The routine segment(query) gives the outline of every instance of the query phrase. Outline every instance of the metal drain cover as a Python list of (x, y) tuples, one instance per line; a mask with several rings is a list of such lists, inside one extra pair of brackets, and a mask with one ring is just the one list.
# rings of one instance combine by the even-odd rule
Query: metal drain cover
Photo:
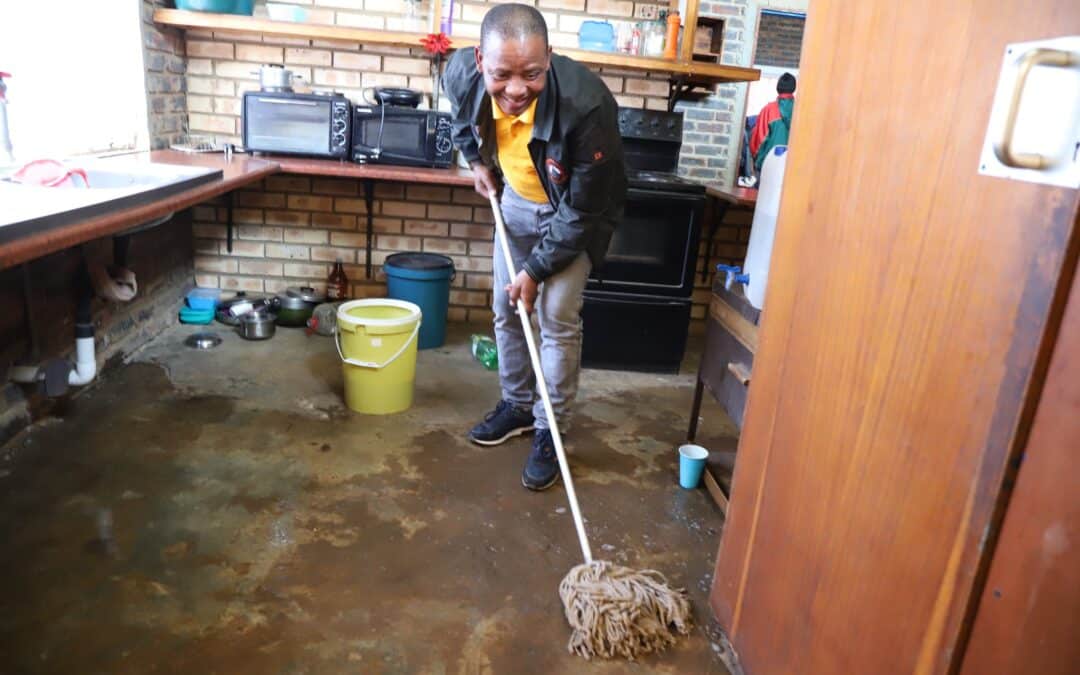
[(189, 347), (197, 349), (212, 349), (222, 343), (222, 338), (214, 333), (204, 332), (193, 334), (184, 340), (184, 344)]

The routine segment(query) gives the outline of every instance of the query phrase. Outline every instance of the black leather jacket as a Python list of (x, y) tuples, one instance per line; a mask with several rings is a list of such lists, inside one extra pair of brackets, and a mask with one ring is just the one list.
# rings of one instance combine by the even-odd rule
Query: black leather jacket
[[(532, 138), (528, 145), (532, 160), (555, 213), (549, 231), (534, 248), (523, 267), (538, 283), (569, 265), (581, 251), (587, 251), (594, 268), (601, 266), (615, 227), (622, 216), (627, 187), (622, 146), (617, 123), (617, 104), (602, 80), (583, 65), (553, 53), (545, 87), (538, 98)], [(490, 99), (475, 63), (474, 47), (457, 50), (449, 60), (443, 77), (443, 87), (453, 107), (455, 144), (470, 163), (479, 160), (498, 171), (497, 144)]]

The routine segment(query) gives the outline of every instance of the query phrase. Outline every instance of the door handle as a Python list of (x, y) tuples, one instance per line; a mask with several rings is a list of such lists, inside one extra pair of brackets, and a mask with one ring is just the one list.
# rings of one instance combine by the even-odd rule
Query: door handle
[(1005, 123), (998, 141), (994, 143), (994, 154), (1003, 164), (1015, 168), (1041, 170), (1051, 166), (1050, 158), (1037, 153), (1016, 153), (1012, 146), (1016, 123), (1028, 75), (1033, 68), (1038, 66), (1061, 67), (1067, 68), (1080, 64), (1080, 60), (1074, 52), (1058, 49), (1036, 48), (1027, 52), (1020, 58), (1017, 75), (1013, 89)]

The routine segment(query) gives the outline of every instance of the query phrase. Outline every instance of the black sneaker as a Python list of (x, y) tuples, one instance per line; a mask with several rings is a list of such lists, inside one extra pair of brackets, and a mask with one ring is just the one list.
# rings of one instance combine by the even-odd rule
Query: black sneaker
[(500, 444), (513, 436), (523, 434), (534, 429), (534, 419), (532, 413), (518, 408), (508, 401), (502, 399), (494, 409), (485, 416), (484, 421), (476, 425), (468, 434), (469, 440), (480, 445), (491, 446)]
[(537, 429), (534, 437), (532, 451), (526, 462), (522, 475), (522, 485), (531, 490), (538, 491), (547, 489), (556, 483), (560, 476), (560, 470), (550, 429)]

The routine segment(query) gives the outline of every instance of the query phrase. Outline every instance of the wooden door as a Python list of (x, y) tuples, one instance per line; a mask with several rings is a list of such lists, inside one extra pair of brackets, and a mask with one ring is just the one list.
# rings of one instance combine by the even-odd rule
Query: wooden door
[(790, 150), (760, 339), (711, 598), (714, 610), (730, 636), (748, 674), (955, 673), (987, 560), (982, 547), (1002, 498), (1006, 469), (1026, 436), (1068, 287), (1061, 285), (1076, 265), (1078, 191), (978, 175), (979, 159), (1005, 44), (1080, 33), (1080, 4), (1074, 1), (906, 2), (814, 0), (809, 9)]
[(1080, 671), (1080, 640), (1077, 635), (1080, 607), (1080, 480), (1076, 462), (1080, 454), (1080, 276), (1075, 278), (1028, 440), (1025, 445), (1013, 494), (1008, 500), (1001, 535), (993, 549), (989, 575), (977, 607), (973, 630), (964, 653), (962, 675), (1027, 675), (1066, 675)]

